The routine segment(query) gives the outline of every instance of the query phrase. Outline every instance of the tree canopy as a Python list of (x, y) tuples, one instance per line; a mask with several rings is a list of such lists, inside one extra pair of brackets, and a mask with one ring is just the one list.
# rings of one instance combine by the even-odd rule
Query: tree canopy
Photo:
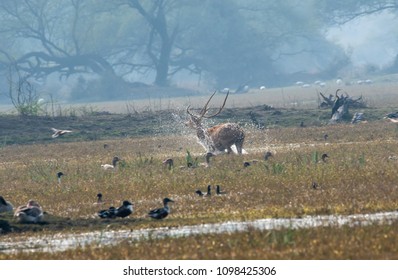
[(152, 83), (158, 86), (168, 86), (180, 74), (196, 76), (214, 87), (235, 86), (244, 84), (276, 86), (291, 82), (288, 75), (300, 73), (318, 74), (326, 78), (334, 76), (349, 60), (340, 47), (325, 39), (325, 30), (329, 25), (343, 22), (362, 15), (386, 9), (397, 9), (397, 1), (356, 0), (338, 1), (295, 0), (287, 1), (230, 0), (226, 1), (198, 0), (119, 0), (115, 1), (97, 0), (5, 0), (0, 2), (0, 70), (4, 70), (13, 65), (30, 77), (39, 79), (54, 75), (63, 80), (78, 75), (92, 74), (115, 81)]

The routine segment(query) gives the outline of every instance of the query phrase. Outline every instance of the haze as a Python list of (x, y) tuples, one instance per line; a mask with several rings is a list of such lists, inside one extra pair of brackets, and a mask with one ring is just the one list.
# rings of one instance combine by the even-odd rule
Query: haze
[(102, 0), (57, 0), (17, 1), (5, 0), (0, 2), (0, 101), (4, 104), (11, 102), (20, 81), (25, 81), (37, 94), (38, 99), (68, 102), (120, 100), (153, 97), (198, 95), (227, 88), (233, 92), (241, 93), (253, 88), (289, 87), (298, 82), (333, 81), (342, 77), (347, 80), (370, 79), (382, 75), (395, 74), (398, 70), (397, 17), (398, 5), (393, 1), (373, 1), (355, 0), (351, 1), (315, 0), (266, 1), (252, 0), (193, 1), (157, 0), (151, 1), (129, 0), (108, 1)]

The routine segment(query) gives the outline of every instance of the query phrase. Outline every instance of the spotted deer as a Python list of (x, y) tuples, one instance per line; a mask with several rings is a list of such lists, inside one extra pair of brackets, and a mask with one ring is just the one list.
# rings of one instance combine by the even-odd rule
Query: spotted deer
[(187, 113), (189, 116), (189, 120), (187, 125), (195, 129), (196, 129), (197, 136), (202, 144), (206, 147), (207, 151), (214, 152), (218, 151), (222, 152), (226, 150), (230, 154), (232, 151), (231, 146), (235, 145), (238, 154), (242, 154), (242, 148), (245, 137), (245, 134), (243, 130), (238, 124), (234, 123), (225, 123), (219, 124), (209, 128), (204, 127), (202, 123), (202, 118), (211, 118), (216, 116), (220, 114), (226, 103), (230, 91), (228, 91), (223, 103), (219, 110), (215, 114), (209, 115), (207, 114), (209, 110), (208, 106), (211, 100), (216, 93), (216, 90), (210, 97), (198, 115), (194, 114), (190, 110), (190, 106), (187, 107)]

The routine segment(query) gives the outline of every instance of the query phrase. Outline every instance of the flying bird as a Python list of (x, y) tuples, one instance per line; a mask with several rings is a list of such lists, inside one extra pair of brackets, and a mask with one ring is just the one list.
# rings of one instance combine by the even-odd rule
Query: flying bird
[(168, 198), (164, 198), (163, 201), (163, 203), (164, 207), (151, 210), (150, 210), (148, 214), (149, 216), (150, 217), (154, 219), (162, 219), (166, 217), (167, 217), (170, 212), (170, 209), (168, 205), (169, 202), (174, 202), (174, 201)]
[(53, 133), (52, 138), (56, 138), (63, 135), (67, 133), (71, 133), (73, 131), (69, 130), (61, 130), (53, 128), (50, 129), (55, 133)]

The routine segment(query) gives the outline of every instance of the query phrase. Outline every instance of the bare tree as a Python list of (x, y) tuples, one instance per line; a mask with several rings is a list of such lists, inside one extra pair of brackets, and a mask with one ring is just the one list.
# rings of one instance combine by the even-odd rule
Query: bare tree
[(39, 96), (36, 90), (32, 84), (28, 80), (28, 76), (22, 76), (19, 70), (10, 66), (8, 74), (8, 81), (9, 87), (8, 92), (8, 96), (19, 115), (23, 117), (33, 116), (37, 116), (40, 112), (41, 108), (39, 100)]
[[(170, 58), (173, 46), (176, 36), (178, 33), (178, 25), (173, 26), (170, 32), (166, 15), (167, 9), (170, 8), (170, 1), (164, 0), (159, 0), (151, 1), (150, 7), (146, 8), (139, 0), (128, 0), (127, 3), (130, 7), (138, 11), (150, 26), (150, 30), (147, 43), (146, 50), (147, 55), (149, 56), (156, 70), (155, 84), (161, 86), (166, 86), (168, 83), (168, 78), (170, 62)], [(159, 40), (159, 50), (155, 51), (157, 40)]]
[[(84, 1), (80, 0), (69, 0), (69, 6), (65, 6), (65, 2), (44, 0), (38, 1), (18, 1), (1, 1), (0, 6), (1, 15), (6, 18), (11, 23), (0, 28), (1, 32), (10, 34), (8, 38), (16, 44), (27, 43), (33, 45), (35, 50), (26, 52), (22, 55), (8, 62), (13, 63), (21, 70), (34, 77), (43, 77), (55, 72), (59, 72), (62, 76), (69, 77), (71, 74), (85, 72), (93, 72), (101, 75), (105, 74), (114, 74), (114, 70), (108, 61), (102, 56), (93, 52), (91, 53), (84, 50), (84, 36), (78, 30), (81, 25), (80, 21), (85, 7)], [(6, 57), (14, 57), (13, 50), (8, 51), (2, 50)], [(63, 10), (66, 11), (61, 18), (60, 14)]]

